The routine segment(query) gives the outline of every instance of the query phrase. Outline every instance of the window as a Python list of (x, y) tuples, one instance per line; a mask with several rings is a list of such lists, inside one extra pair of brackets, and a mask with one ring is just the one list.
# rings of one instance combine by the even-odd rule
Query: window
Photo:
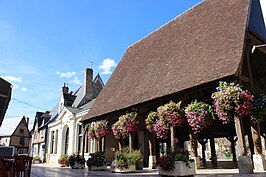
[(66, 133), (65, 146), (65, 153), (63, 154), (68, 154), (69, 140), (69, 128), (67, 128)]
[(82, 148), (82, 126), (80, 125), (78, 125), (78, 152), (81, 152)]
[(51, 147), (50, 152), (51, 154), (54, 153), (55, 139), (55, 133), (53, 130), (51, 133)]
[(55, 139), (55, 148), (54, 153), (56, 154), (57, 153), (57, 149), (58, 139), (58, 130), (56, 130)]

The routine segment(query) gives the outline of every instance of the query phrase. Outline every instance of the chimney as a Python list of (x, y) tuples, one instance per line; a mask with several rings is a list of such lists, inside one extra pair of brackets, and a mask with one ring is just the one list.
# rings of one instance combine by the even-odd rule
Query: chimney
[(62, 88), (62, 93), (63, 93), (67, 94), (69, 91), (69, 89), (66, 83), (64, 83), (64, 86)]
[(84, 82), (84, 96), (86, 95), (90, 96), (92, 93), (92, 89), (93, 85), (92, 87), (93, 75), (93, 70), (89, 68), (88, 67), (85, 71)]

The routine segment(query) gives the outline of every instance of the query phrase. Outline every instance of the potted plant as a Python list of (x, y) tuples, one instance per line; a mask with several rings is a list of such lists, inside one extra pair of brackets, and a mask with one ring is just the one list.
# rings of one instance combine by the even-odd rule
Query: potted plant
[(68, 162), (69, 160), (69, 165), (70, 165), (72, 169), (78, 169), (76, 168), (80, 169), (79, 168), (83, 169), (85, 166), (85, 160), (82, 156), (78, 155), (71, 155), (70, 157), (69, 155)]
[(158, 160), (159, 166), (158, 168), (159, 172), (160, 175), (171, 176), (186, 176), (195, 175), (196, 171), (195, 168), (195, 164), (194, 160), (190, 159), (189, 156), (189, 152), (186, 150), (180, 148), (176, 148), (174, 151), (170, 152), (166, 155), (161, 156)]
[(39, 156), (35, 156), (34, 158), (33, 156), (33, 162), (34, 164), (38, 164), (41, 163), (41, 160)]
[(131, 150), (131, 149), (127, 147), (123, 147), (120, 151), (117, 151), (111, 166), (112, 170), (112, 172), (132, 172), (136, 170), (136, 164), (137, 164), (141, 161), (143, 157), (142, 158), (142, 153), (138, 150)]
[(104, 152), (96, 151), (98, 152), (88, 154), (90, 155), (90, 156), (87, 161), (87, 163), (88, 169), (93, 171), (100, 170), (105, 170), (107, 169), (107, 165), (105, 156)]
[(68, 155), (61, 155), (59, 159), (58, 160), (58, 165), (59, 163), (61, 167), (66, 167), (67, 166), (68, 167), (69, 166)]

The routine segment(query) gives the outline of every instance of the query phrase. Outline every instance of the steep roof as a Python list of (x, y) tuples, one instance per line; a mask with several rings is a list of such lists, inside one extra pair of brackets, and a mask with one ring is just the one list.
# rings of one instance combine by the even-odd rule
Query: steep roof
[(13, 118), (7, 118), (3, 120), (2, 125), (0, 128), (0, 136), (11, 136), (14, 132), (23, 118), (24, 117), (17, 117)]
[(3, 120), (11, 98), (11, 93), (12, 87), (11, 89), (11, 84), (0, 77), (0, 127), (1, 125)]
[(123, 109), (148, 101), (187, 89), (199, 85), (228, 76), (235, 75), (241, 62), (244, 45), (244, 41), (249, 12), (250, 0), (243, 0), (239, 1), (231, 0), (206, 0), (166, 24), (160, 28), (131, 46), (128, 49), (117, 67), (104, 88), (96, 100), (91, 110), (83, 119), (83, 121), (92, 118), (97, 117), (115, 111)]

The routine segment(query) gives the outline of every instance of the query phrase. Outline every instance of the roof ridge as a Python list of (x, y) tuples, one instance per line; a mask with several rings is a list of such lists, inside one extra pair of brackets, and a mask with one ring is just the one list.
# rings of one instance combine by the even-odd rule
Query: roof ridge
[(165, 26), (181, 16), (187, 12), (191, 10), (197, 6), (205, 1), (206, 0), (202, 0), (202, 1), (196, 4), (190, 8), (178, 15), (169, 21), (165, 23), (156, 29), (149, 33), (147, 35), (142, 38), (138, 40), (134, 43), (128, 46), (128, 48), (129, 48), (143, 40), (153, 33), (159, 30)]

